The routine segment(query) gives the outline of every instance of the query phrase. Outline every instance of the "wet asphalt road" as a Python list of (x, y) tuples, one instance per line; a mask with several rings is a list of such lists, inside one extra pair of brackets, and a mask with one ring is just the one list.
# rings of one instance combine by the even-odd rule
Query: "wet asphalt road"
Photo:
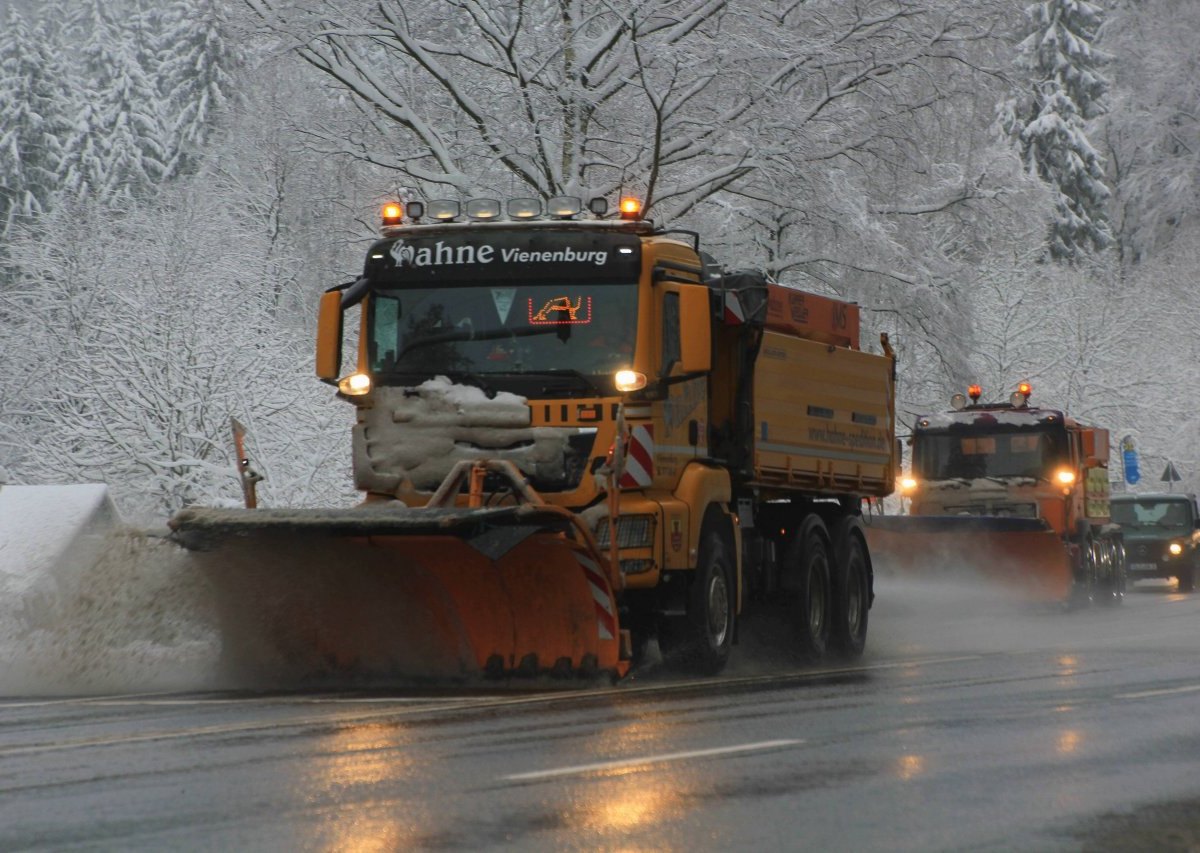
[(1138, 586), (1120, 608), (1058, 613), (967, 590), (883, 582), (872, 615), (868, 654), (856, 666), (801, 669), (745, 644), (727, 675), (703, 684), (670, 677), (652, 667), (615, 688), (564, 693), (281, 695), (187, 694), (0, 700), (0, 849), (248, 850), (552, 849), (1073, 850), (1116, 812), (1200, 796), (1200, 595), (1177, 595), (1169, 586)]

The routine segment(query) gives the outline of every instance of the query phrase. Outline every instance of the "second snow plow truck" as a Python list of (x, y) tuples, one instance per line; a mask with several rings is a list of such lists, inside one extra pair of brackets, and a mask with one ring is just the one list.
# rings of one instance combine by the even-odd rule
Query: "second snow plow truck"
[(981, 387), (972, 384), (968, 396), (955, 394), (950, 412), (918, 416), (912, 433), (911, 475), (901, 478), (900, 491), (910, 504), (908, 514), (868, 518), (869, 539), (880, 566), (905, 575), (988, 577), (1019, 590), (1035, 600), (1077, 604), (1097, 599), (1102, 603), (1120, 603), (1125, 590), (1125, 553), (1119, 528), (1110, 522), (1109, 431), (1080, 423), (1060, 410), (1030, 406), (1031, 385), (1022, 382), (1006, 404), (980, 404)]
[[(794, 622), (798, 648), (808, 656), (862, 653), (874, 579), (860, 514), (861, 498), (891, 493), (896, 471), (893, 357), (859, 349), (857, 306), (778, 286), (759, 274), (724, 274), (700, 250), (696, 234), (662, 231), (625, 201), (619, 218), (606, 218), (604, 203), (562, 199), (511, 201), (505, 220), (496, 201), (410, 203), (385, 208), (384, 237), (370, 248), (362, 276), (323, 295), (318, 326), (317, 373), (356, 408), (352, 470), (364, 504), (335, 511), (185, 509), (170, 521), (176, 539), (197, 552), (219, 595), (228, 660), (244, 674), (358, 674), (405, 678), (624, 673), (645, 639), (655, 634), (667, 660), (706, 674), (723, 667), (749, 601), (775, 602)], [(343, 324), (352, 311), (359, 331), (352, 373), (342, 372)]]

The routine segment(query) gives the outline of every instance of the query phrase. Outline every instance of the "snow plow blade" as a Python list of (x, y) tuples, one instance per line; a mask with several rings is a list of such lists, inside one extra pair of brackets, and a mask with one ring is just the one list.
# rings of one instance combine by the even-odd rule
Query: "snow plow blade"
[(875, 516), (865, 519), (868, 545), (878, 571), (897, 575), (941, 579), (963, 579), (975, 577), (997, 582), (1035, 600), (1059, 602), (1068, 600), (1072, 587), (1072, 566), (1067, 549), (1059, 537), (1040, 519), (979, 516)]
[(257, 685), (285, 682), (356, 684), (463, 681), (544, 675), (559, 678), (624, 675), (629, 663), (622, 658), (616, 606), (606, 566), (591, 537), (569, 511), (543, 504), (485, 508), (413, 508), (392, 504), (339, 510), (183, 510), (168, 522), (174, 539), (187, 548), (214, 586), (222, 626), (224, 663), (230, 676)]

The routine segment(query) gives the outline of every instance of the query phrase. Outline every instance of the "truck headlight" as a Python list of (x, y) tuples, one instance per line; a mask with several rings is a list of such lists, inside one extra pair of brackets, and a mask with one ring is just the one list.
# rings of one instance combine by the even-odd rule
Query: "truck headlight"
[(614, 383), (618, 391), (626, 393), (642, 389), (647, 385), (647, 379), (645, 375), (639, 372), (628, 369), (621, 369), (616, 372), (614, 376)]
[(372, 384), (370, 376), (362, 373), (354, 373), (342, 378), (338, 382), (338, 388), (340, 392), (348, 396), (361, 396), (370, 392)]

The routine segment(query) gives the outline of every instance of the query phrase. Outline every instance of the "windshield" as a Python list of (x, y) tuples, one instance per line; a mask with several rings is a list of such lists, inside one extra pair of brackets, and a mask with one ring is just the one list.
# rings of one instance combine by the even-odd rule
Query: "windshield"
[(1192, 527), (1191, 509), (1186, 499), (1139, 499), (1137, 500), (1112, 500), (1111, 505), (1111, 517), (1113, 521), (1124, 526), (1139, 527)]
[(914, 439), (914, 461), (918, 476), (929, 481), (961, 478), (1012, 477), (1047, 478), (1054, 467), (1066, 461), (1065, 443), (1061, 434), (1049, 431), (1024, 430), (1005, 432), (920, 433)]
[(637, 283), (577, 282), (498, 282), (375, 290), (371, 296), (369, 348), (372, 367), (377, 374), (475, 374), (578, 373), (588, 377), (607, 376), (631, 364), (637, 324)]

